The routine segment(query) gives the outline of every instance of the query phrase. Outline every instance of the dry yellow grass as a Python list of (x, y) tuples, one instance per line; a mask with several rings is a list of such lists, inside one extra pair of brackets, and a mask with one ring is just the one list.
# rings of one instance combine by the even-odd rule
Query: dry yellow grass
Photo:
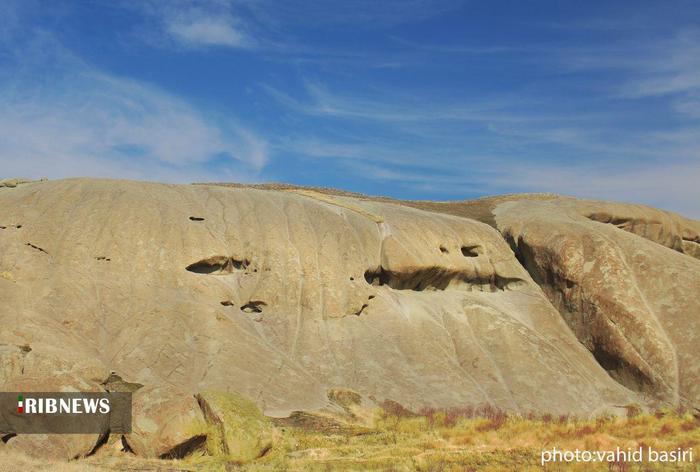
[[(540, 464), (541, 450), (555, 447), (561, 450), (612, 450), (616, 447), (624, 448), (651, 447), (657, 450), (693, 449), (698, 452), (700, 444), (700, 421), (691, 415), (671, 412), (637, 415), (630, 418), (604, 417), (593, 419), (506, 416), (496, 411), (486, 411), (487, 417), (474, 418), (459, 411), (429, 411), (417, 416), (402, 412), (394, 415), (378, 408), (370, 425), (340, 423), (328, 417), (314, 422), (305, 417), (303, 425), (279, 424), (276, 444), (270, 452), (254, 463), (243, 465), (227, 464), (222, 459), (201, 453), (179, 461), (165, 461), (140, 459), (128, 454), (105, 451), (90, 457), (68, 463), (48, 464), (0, 451), (0, 470), (55, 470), (69, 472), (103, 470), (243, 470), (248, 471), (307, 470), (479, 471), (514, 471), (543, 470)], [(694, 463), (667, 465), (656, 463), (609, 464), (605, 463), (549, 464), (544, 470), (605, 471), (614, 470), (619, 471), (700, 470), (696, 458)]]

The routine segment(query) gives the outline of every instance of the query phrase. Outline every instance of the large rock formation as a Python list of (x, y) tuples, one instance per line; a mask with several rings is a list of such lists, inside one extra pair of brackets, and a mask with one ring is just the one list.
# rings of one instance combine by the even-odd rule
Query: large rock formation
[(698, 224), (657, 210), (626, 205), (558, 198), (547, 201), (520, 201), (498, 205), (495, 210), (498, 227), (534, 280), (542, 287), (579, 339), (618, 382), (648, 397), (686, 406), (700, 403), (699, 363), (700, 343), (700, 260), (687, 256), (697, 256)]
[[(4, 390), (100, 390), (115, 376), (134, 386), (134, 432), (123, 439), (127, 448), (146, 456), (177, 457), (207, 443), (205, 423), (217, 428), (229, 416), (217, 412), (211, 391), (246, 396), (269, 416), (284, 416), (295, 410), (317, 410), (329, 406), (328, 390), (349, 389), (377, 401), (389, 399), (410, 407), (490, 404), (509, 411), (591, 414), (613, 411), (627, 405), (697, 405), (700, 401), (700, 337), (700, 272), (698, 223), (657, 210), (548, 196), (499, 198), (466, 203), (394, 202), (308, 190), (174, 185), (105, 180), (75, 179), (27, 183), (15, 188), (0, 188), (0, 320), (0, 387)], [(87, 454), (101, 438), (97, 435), (90, 441), (77, 441), (59, 450), (66, 458)], [(237, 449), (228, 433), (221, 433), (221, 447), (230, 454)], [(251, 449), (260, 452), (269, 441), (263, 438)], [(20, 435), (4, 445), (22, 444)]]

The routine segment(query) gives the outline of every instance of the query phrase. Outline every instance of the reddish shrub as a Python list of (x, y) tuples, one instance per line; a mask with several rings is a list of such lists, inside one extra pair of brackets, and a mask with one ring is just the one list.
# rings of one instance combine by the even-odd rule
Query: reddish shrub
[(585, 436), (595, 433), (596, 429), (590, 425), (586, 425), (581, 428), (577, 429), (574, 433), (574, 437), (579, 438), (579, 439), (584, 437)]
[(674, 429), (672, 425), (666, 424), (664, 424), (659, 430), (659, 434), (663, 435), (667, 435), (671, 433), (673, 433)]
[(486, 418), (491, 420), (495, 420), (499, 427), (504, 423), (507, 418), (507, 414), (503, 411), (489, 404), (485, 404), (474, 407), (473, 406), (446, 408), (448, 409), (437, 409), (433, 407), (425, 407), (419, 410), (418, 415), (425, 417), (430, 425), (434, 425), (439, 413), (442, 417), (442, 425), (450, 427), (455, 426), (460, 419)]
[(497, 430), (501, 428), (507, 419), (505, 414), (504, 416), (499, 416), (489, 419), (487, 422), (477, 426), (475, 430), (482, 432), (493, 430)]

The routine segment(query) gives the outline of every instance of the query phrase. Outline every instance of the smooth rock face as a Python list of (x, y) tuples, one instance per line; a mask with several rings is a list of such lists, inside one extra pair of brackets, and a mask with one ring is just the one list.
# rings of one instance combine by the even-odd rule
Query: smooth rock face
[[(573, 199), (569, 209), (547, 201), (503, 202), (493, 206), (499, 231), (479, 221), (388, 203), (301, 190), (284, 191), (83, 179), (29, 183), (0, 191), (0, 274), (0, 321), (8, 328), (0, 331), (0, 389), (44, 390), (58, 381), (75, 390), (102, 388), (111, 373), (143, 387), (135, 392), (134, 434), (124, 439), (132, 450), (146, 456), (175, 456), (200, 444), (202, 432), (171, 420), (178, 415), (190, 421), (211, 421), (196, 400), (205, 391), (235, 392), (254, 401), (267, 415), (284, 416), (295, 410), (315, 410), (327, 406), (329, 389), (350, 389), (368, 398), (390, 399), (410, 408), (489, 404), (512, 411), (594, 414), (637, 403), (697, 401), (698, 397), (697, 326), (700, 261), (678, 252), (698, 234), (687, 228), (644, 232), (676, 250), (580, 215), (596, 208), (581, 209)], [(525, 266), (518, 261), (507, 241), (511, 242)]]

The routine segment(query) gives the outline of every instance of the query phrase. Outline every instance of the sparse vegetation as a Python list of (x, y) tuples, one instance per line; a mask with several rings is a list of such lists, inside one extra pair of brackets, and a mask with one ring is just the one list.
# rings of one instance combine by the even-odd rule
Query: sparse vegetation
[[(626, 418), (607, 416), (592, 419), (547, 415), (510, 415), (489, 406), (475, 408), (427, 409), (414, 413), (394, 402), (387, 402), (372, 412), (371, 425), (340, 424), (334, 415), (317, 416), (324, 419), (315, 422), (301, 421), (297, 423), (288, 421), (278, 423), (274, 447), (260, 459), (246, 465), (234, 465), (221, 456), (211, 456), (202, 451), (182, 460), (172, 461), (158, 461), (141, 459), (122, 453), (118, 456), (109, 451), (62, 466), (62, 470), (118, 470), (123, 468), (145, 470), (244, 470), (249, 471), (320, 470), (466, 471), (540, 470), (540, 454), (543, 449), (580, 450), (613, 450), (618, 446), (624, 449), (650, 446), (657, 450), (692, 449), (700, 451), (700, 420), (688, 413), (665, 411), (649, 414), (634, 413)], [(694, 463), (666, 465), (655, 463), (550, 464), (543, 470), (618, 471), (700, 470), (697, 458)], [(14, 462), (26, 469), (42, 469), (39, 462), (25, 461)], [(6, 457), (0, 461), (0, 470), (9, 470)]]
[[(565, 415), (524, 415), (514, 416), (489, 406), (473, 408), (427, 409), (414, 413), (392, 402), (375, 411), (374, 424), (368, 429), (334, 431), (331, 435), (327, 431), (288, 427), (282, 428), (281, 441), (270, 455), (245, 468), (252, 471), (273, 470), (330, 470), (465, 471), (540, 470), (540, 452), (554, 446), (560, 449), (612, 450), (618, 445), (622, 448), (650, 446), (658, 450), (697, 448), (700, 444), (700, 421), (690, 414), (666, 411), (655, 414), (636, 414), (628, 418), (606, 417), (579, 419)], [(642, 468), (635, 464), (581, 464), (575, 465), (551, 465), (545, 470), (646, 470), (700, 470), (700, 465), (688, 464), (684, 467), (645, 463)]]

